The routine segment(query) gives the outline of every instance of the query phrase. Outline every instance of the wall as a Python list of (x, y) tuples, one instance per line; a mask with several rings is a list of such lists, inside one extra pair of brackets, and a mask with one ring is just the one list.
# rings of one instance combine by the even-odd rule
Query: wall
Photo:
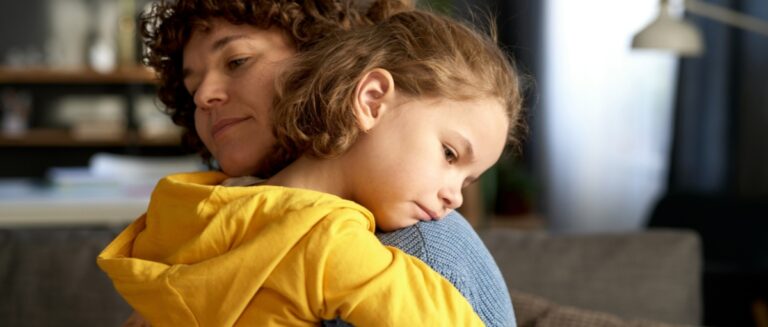
[(544, 72), (539, 82), (542, 87), (541, 131), (536, 135), (542, 146), (539, 162), (544, 172), (546, 215), (552, 230), (562, 232), (583, 232), (639, 229), (644, 224), (650, 209), (664, 187), (669, 146), (672, 101), (677, 59), (671, 55), (630, 49), (631, 37), (657, 15), (658, 0), (631, 1), (593, 0), (572, 1), (566, 0), (548, 0), (545, 5)]

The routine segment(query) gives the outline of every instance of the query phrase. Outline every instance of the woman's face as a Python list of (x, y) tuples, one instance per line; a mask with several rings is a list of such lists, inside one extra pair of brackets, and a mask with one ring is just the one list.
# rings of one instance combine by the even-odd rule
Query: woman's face
[(275, 77), (295, 54), (295, 49), (288, 37), (278, 28), (264, 30), (246, 24), (234, 25), (224, 20), (211, 20), (208, 29), (198, 29), (193, 32), (183, 52), (184, 85), (193, 97), (196, 106), (195, 115), (196, 131), (207, 148), (218, 162), (224, 173), (231, 176), (253, 175), (275, 142), (271, 129), (269, 114), (275, 94)]

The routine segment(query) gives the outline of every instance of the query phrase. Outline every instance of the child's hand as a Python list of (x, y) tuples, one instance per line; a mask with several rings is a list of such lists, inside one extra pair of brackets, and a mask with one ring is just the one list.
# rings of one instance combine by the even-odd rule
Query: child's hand
[(151, 325), (140, 315), (136, 312), (134, 311), (127, 321), (123, 323), (122, 327), (151, 327)]

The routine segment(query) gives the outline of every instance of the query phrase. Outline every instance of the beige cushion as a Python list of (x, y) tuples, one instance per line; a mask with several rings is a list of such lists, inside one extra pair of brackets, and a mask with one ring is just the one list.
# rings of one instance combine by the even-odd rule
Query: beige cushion
[(626, 320), (607, 313), (559, 305), (540, 297), (533, 295), (517, 291), (511, 291), (511, 295), (515, 311), (518, 326), (521, 327), (672, 327), (673, 325), (658, 322), (639, 320)]

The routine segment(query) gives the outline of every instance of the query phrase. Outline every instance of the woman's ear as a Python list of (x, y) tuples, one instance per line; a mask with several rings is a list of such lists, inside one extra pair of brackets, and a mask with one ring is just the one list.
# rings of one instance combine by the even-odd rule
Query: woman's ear
[(387, 109), (392, 106), (395, 96), (395, 88), (393, 78), (390, 72), (384, 69), (378, 68), (366, 72), (356, 86), (354, 97), (353, 108), (358, 125), (362, 131), (367, 131), (374, 127)]

